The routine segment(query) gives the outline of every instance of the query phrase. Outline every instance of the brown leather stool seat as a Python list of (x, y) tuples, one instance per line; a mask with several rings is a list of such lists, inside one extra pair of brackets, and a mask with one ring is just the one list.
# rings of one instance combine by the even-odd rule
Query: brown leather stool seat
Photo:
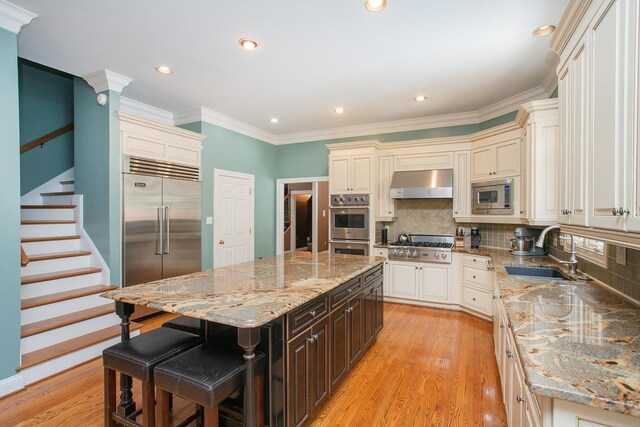
[(201, 320), (194, 318), (186, 316), (181, 316), (165, 323), (161, 326), (164, 327), (171, 328), (187, 332), (198, 335), (202, 334)]
[(114, 415), (115, 407), (115, 373), (119, 372), (142, 381), (143, 412), (143, 423), (145, 427), (155, 425), (155, 393), (153, 371), (156, 366), (170, 358), (190, 349), (202, 343), (203, 339), (198, 335), (170, 328), (159, 328), (114, 345), (103, 351), (103, 361), (105, 380), (105, 425), (111, 426), (116, 424), (121, 415)]
[[(211, 342), (200, 345), (160, 364), (154, 369), (154, 378), (158, 394), (157, 417), (160, 426), (169, 426), (169, 409), (166, 402), (170, 395), (177, 395), (204, 408), (204, 423), (205, 427), (218, 425), (218, 404), (243, 387), (245, 367), (244, 352), (238, 345)], [(255, 385), (258, 396), (262, 395), (264, 377), (265, 355), (261, 352), (255, 352)], [(257, 401), (256, 411), (257, 425), (263, 425), (264, 404), (260, 396)]]

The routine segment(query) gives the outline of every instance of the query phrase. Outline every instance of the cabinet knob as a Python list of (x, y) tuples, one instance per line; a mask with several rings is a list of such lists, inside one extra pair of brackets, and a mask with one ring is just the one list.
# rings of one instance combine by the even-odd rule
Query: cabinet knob
[(307, 339), (309, 343), (313, 343), (315, 341), (315, 337), (313, 334), (311, 337), (307, 338)]
[(316, 311), (315, 310), (311, 310), (313, 311), (310, 311), (310, 315), (313, 317), (317, 316), (316, 315)]
[(613, 209), (612, 207), (612, 212), (613, 216), (616, 216), (618, 214), (618, 210), (614, 207)]
[(476, 279), (476, 275), (473, 275), (473, 278)]
[(626, 215), (630, 213), (630, 210), (629, 209), (625, 209), (621, 207), (619, 210), (620, 215)]
[(525, 399), (523, 398), (519, 395), (517, 395), (516, 400), (518, 404), (525, 402)]
[(471, 299), (474, 301), (476, 301), (476, 298), (474, 297)]
[(225, 241), (224, 240), (220, 240), (219, 243), (220, 245), (224, 245)]
[(500, 323), (500, 328), (504, 329), (504, 324), (502, 323)]

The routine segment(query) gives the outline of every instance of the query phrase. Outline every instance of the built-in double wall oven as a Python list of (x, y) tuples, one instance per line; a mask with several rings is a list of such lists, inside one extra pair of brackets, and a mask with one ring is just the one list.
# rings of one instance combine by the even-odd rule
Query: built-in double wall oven
[(369, 201), (369, 194), (356, 194), (352, 195), (331, 195), (330, 220), (330, 252), (338, 254), (365, 255), (369, 255), (370, 216)]

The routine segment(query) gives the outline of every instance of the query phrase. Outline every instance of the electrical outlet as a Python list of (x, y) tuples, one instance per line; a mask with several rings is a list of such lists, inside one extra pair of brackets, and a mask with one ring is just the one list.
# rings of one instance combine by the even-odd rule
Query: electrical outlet
[(206, 219), (206, 224), (209, 224), (207, 225), (213, 224), (213, 218), (209, 216), (207, 216)]
[(624, 247), (616, 246), (616, 260), (617, 264), (625, 266), (626, 264), (626, 248)]

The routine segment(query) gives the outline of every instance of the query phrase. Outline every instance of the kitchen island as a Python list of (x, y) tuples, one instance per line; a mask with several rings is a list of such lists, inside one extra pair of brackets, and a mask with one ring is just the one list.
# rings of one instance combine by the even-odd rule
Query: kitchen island
[[(134, 305), (180, 314), (208, 322), (207, 333), (218, 324), (236, 328), (238, 344), (245, 349), (247, 379), (252, 377), (254, 348), (263, 351), (267, 357), (267, 374), (265, 384), (265, 423), (270, 426), (302, 425), (312, 416), (374, 341), (383, 324), (382, 292), (383, 282), (382, 265), (384, 258), (347, 255), (333, 255), (326, 252), (315, 255), (308, 253), (291, 253), (115, 290), (102, 295), (116, 301), (117, 311), (122, 319), (123, 339), (128, 339), (129, 316)], [(251, 390), (252, 381), (246, 381), (244, 400), (247, 424), (251, 424), (255, 389)], [(132, 403), (121, 400), (120, 407), (130, 408)]]

